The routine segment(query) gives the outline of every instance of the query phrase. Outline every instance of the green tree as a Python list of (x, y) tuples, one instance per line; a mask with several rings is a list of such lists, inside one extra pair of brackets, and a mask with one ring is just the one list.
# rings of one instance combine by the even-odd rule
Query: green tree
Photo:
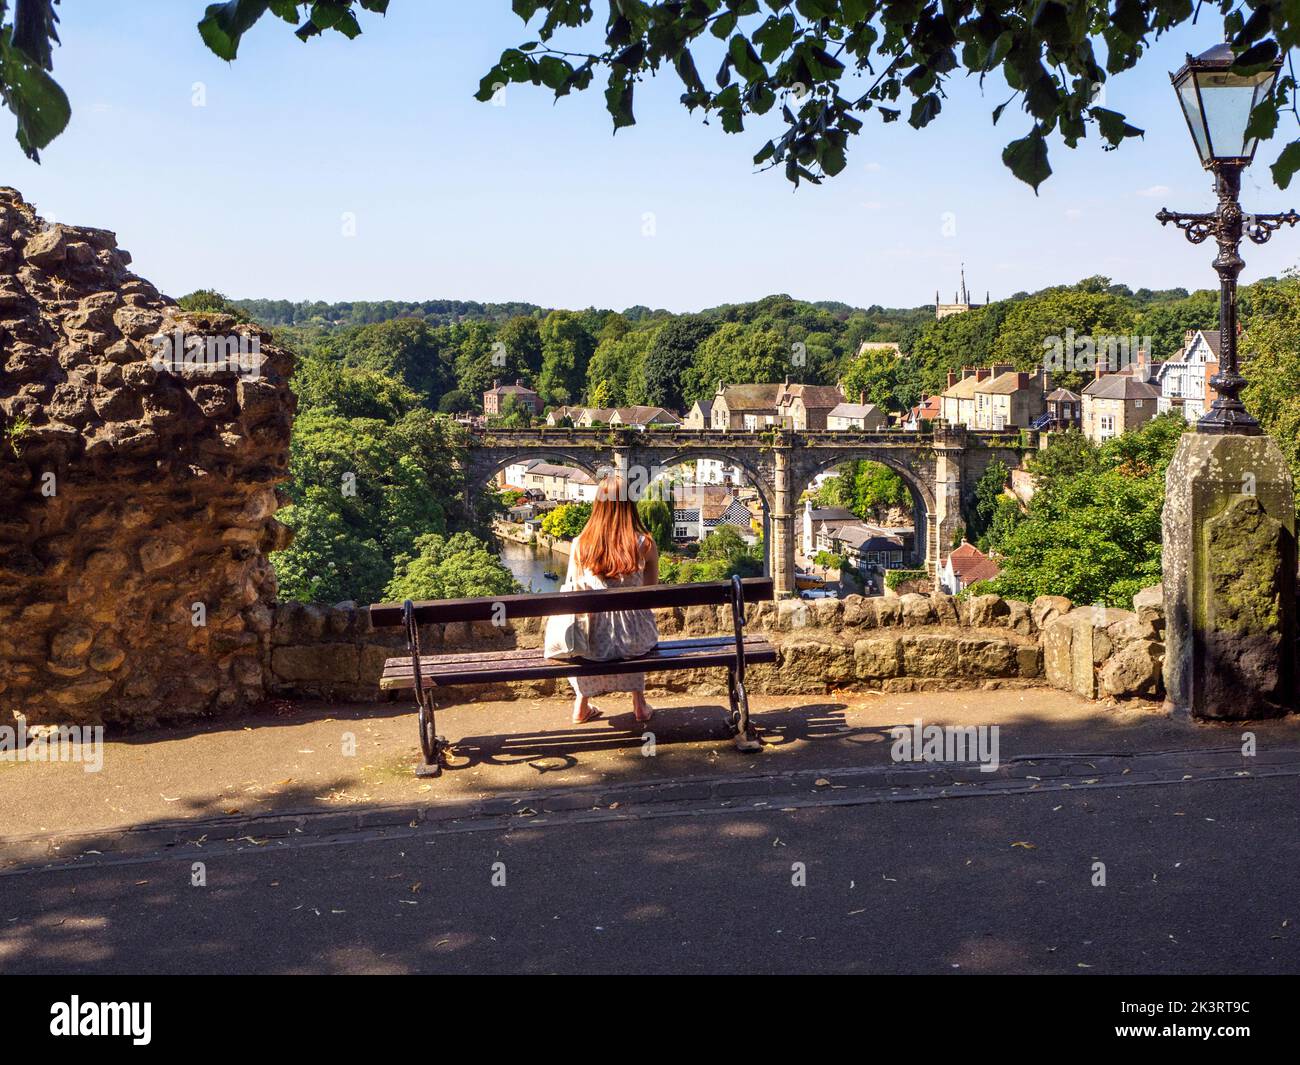
[(339, 338), (333, 348), (344, 363), (378, 372), (402, 382), (413, 391), (422, 395), (429, 406), (434, 407), (443, 394), (455, 386), (449, 332), (432, 328), (425, 321), (414, 319), (395, 319), (352, 329)]
[(571, 540), (579, 535), (589, 519), (592, 511), (592, 504), (588, 502), (572, 502), (559, 505), (546, 513), (542, 520), (541, 529), (544, 534), (560, 539)]
[[(1300, 486), (1300, 279), (1293, 275), (1278, 283), (1262, 287), (1252, 295), (1252, 310), (1243, 339), (1244, 371), (1249, 383), (1242, 397), (1249, 411), (1259, 419), (1265, 431), (1276, 440), (1286, 457), (1296, 481)], [(1300, 515), (1300, 498), (1298, 494), (1297, 508)]]
[(1098, 448), (1067, 437), (1064, 455), (1047, 458), (1058, 444), (1054, 443), (1031, 464), (1039, 484), (1022, 518), (1012, 520), (993, 538), (1001, 573), (990, 585), (1000, 594), (1028, 601), (1043, 594), (1064, 595), (1077, 603), (1127, 606), (1135, 592), (1161, 580), (1161, 525), (1165, 472), (1184, 426), (1176, 415), (1165, 415)]
[(894, 409), (897, 405), (896, 399), (897, 379), (900, 360), (888, 351), (869, 349), (852, 357), (844, 368), (843, 377), (845, 395), (855, 403), (860, 396), (884, 410)]
[[(1103, 337), (1131, 337), (1133, 333), (1135, 315), (1131, 301), (1104, 291), (1091, 291), (1085, 282), (1073, 288), (1053, 288), (1026, 299), (1015, 302), (999, 329), (993, 351), (995, 360), (1013, 364), (1017, 369), (1031, 371), (1044, 366), (1045, 357), (1054, 354), (1055, 349), (1044, 346), (1053, 338), (1060, 340), (1062, 355), (1076, 354), (1066, 350), (1070, 329), (1076, 338), (1090, 338), (1098, 345)], [(1054, 377), (1077, 385), (1083, 374), (1091, 375), (1087, 370), (1075, 371), (1074, 379), (1066, 376), (1070, 371), (1067, 364)], [(1098, 356), (1106, 353), (1103, 347)]]
[[(672, 319), (657, 331), (646, 353), (644, 364), (645, 403), (680, 411), (689, 405), (684, 394), (684, 377), (695, 361), (697, 351), (716, 329), (717, 323), (701, 315), (683, 315)], [(714, 394), (711, 388), (706, 396)]]
[(671, 506), (664, 500), (651, 495), (646, 495), (637, 502), (638, 513), (644, 525), (655, 541), (661, 551), (670, 551), (673, 546), (673, 512)]
[(510, 375), (511, 366), (503, 360), (503, 348), (498, 347), (494, 328), (490, 322), (472, 321), (459, 325), (452, 331), (451, 340), (455, 347), (454, 360), (456, 387), (460, 390), (479, 397), (497, 381), (511, 383), (522, 374)]
[(500, 377), (505, 380), (521, 379), (532, 382), (541, 370), (543, 351), (541, 335), (538, 320), (530, 315), (517, 315), (504, 324), (499, 331), (496, 338), (502, 346), (505, 360)]
[(546, 403), (563, 405), (575, 402), (582, 394), (588, 363), (594, 349), (593, 337), (588, 331), (580, 314), (570, 311), (553, 311), (541, 322), (542, 364), (537, 381), (537, 390)]
[(773, 383), (781, 381), (791, 370), (790, 351), (781, 335), (773, 329), (759, 329), (731, 321), (722, 326), (700, 345), (694, 364), (683, 373), (684, 405), (698, 399), (712, 398), (720, 380), (729, 383)]
[(1010, 474), (1007, 464), (995, 459), (985, 469), (976, 483), (973, 512), (967, 515), (966, 525), (967, 535), (981, 550), (988, 550), (990, 528), (999, 510), (1000, 503), (1004, 498)]
[(406, 600), (466, 598), (511, 594), (520, 590), (516, 581), (497, 555), (491, 552), (483, 542), (466, 531), (447, 537), (433, 532), (415, 538), (412, 554), (403, 554), (396, 559), (392, 578), (387, 584), (384, 594), (386, 602), (400, 602)]

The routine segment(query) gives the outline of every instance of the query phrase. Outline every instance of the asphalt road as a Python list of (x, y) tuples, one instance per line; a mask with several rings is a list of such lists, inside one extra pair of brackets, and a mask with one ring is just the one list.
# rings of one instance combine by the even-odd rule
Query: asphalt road
[[(395, 838), (378, 829), (303, 839), (283, 847), (151, 856), (64, 869), (33, 868), (0, 877), (0, 973), (578, 972), (745, 973), (789, 972), (1267, 973), (1300, 971), (1300, 805), (1293, 776), (877, 803), (758, 809), (646, 808), (621, 820), (558, 819), (543, 826), (422, 824)], [(192, 886), (193, 861), (203, 861), (207, 886)], [(1104, 863), (1105, 886), (1095, 886), (1098, 862)]]

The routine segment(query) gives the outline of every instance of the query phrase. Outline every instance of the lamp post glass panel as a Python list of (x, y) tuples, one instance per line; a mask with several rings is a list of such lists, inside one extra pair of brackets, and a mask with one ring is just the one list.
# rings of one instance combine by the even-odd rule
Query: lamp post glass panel
[(1238, 251), (1243, 234), (1261, 245), (1283, 224), (1294, 225), (1300, 218), (1295, 211), (1268, 215), (1244, 215), (1238, 202), (1242, 171), (1253, 159), (1258, 140), (1247, 132), (1253, 108), (1269, 96), (1283, 61), (1280, 54), (1268, 66), (1234, 70), (1235, 54), (1226, 42), (1195, 57), (1188, 55), (1185, 65), (1170, 77), (1203, 166), (1214, 174), (1218, 205), (1213, 213), (1189, 214), (1162, 210), (1155, 215), (1162, 225), (1172, 221), (1195, 244), (1214, 236), (1219, 250), (1213, 264), (1220, 279), (1220, 370), (1209, 381), (1218, 394), (1211, 407), (1198, 422), (1197, 431), (1260, 434), (1259, 424), (1245, 409), (1238, 395), (1245, 383), (1237, 364), (1237, 279), (1244, 265)]

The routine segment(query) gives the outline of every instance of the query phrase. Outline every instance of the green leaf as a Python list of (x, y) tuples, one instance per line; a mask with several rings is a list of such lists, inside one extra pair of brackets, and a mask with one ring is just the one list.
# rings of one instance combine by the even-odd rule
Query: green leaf
[(1295, 140), (1286, 145), (1278, 159), (1270, 168), (1275, 182), (1280, 189), (1286, 189), (1289, 185), (1292, 177), (1298, 168), (1300, 170), (1300, 140)]
[(915, 101), (911, 109), (908, 123), (915, 128), (919, 129), (930, 123), (940, 112), (941, 102), (937, 94), (929, 93)]
[(547, 55), (540, 59), (538, 65), (538, 72), (543, 84), (556, 91), (557, 95), (567, 94), (568, 89), (567, 85), (573, 69), (569, 63), (557, 57)]
[(1103, 137), (1111, 145), (1118, 145), (1124, 138), (1134, 136), (1142, 136), (1144, 131), (1127, 123), (1124, 116), (1117, 112), (1098, 107), (1090, 108), (1090, 114), (1097, 121), (1099, 129)]
[(704, 93), (705, 89), (693, 59), (691, 52), (684, 47), (674, 60), (675, 68), (680, 78), (689, 91), (693, 93)]
[(619, 80), (611, 76), (605, 93), (606, 107), (613, 120), (615, 132), (622, 127), (634, 125), (633, 102), (634, 87), (632, 82)]
[(1007, 145), (1002, 154), (1003, 163), (1020, 179), (1033, 187), (1036, 194), (1040, 185), (1052, 172), (1049, 164), (1045, 139), (1040, 128), (1036, 127), (1029, 135)]
[(13, 47), (6, 29), (0, 36), (0, 97), (17, 118), (16, 137), (25, 154), (34, 162), (39, 162), (39, 151), (45, 147), (66, 128), (71, 113), (70, 104), (64, 92), (51, 76), (24, 53)]
[(268, 8), (268, 0), (228, 0), (228, 2), (211, 4), (206, 8), (204, 17), (198, 24), (199, 33), (209, 49), (221, 58), (231, 62), (235, 59), (242, 36), (265, 14)]
[(728, 52), (736, 71), (749, 82), (761, 80), (767, 76), (767, 72), (748, 39), (741, 34), (737, 34), (730, 39)]

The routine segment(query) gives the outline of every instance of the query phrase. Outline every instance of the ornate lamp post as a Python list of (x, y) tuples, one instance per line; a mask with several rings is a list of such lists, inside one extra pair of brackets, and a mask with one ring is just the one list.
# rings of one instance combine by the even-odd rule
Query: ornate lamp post
[(1245, 133), (1253, 108), (1269, 95), (1282, 62), (1280, 55), (1270, 67), (1251, 75), (1231, 72), (1235, 56), (1226, 42), (1195, 57), (1188, 55), (1183, 68), (1170, 76), (1204, 169), (1212, 171), (1219, 202), (1215, 212), (1198, 214), (1178, 213), (1163, 209), (1155, 216), (1162, 226), (1171, 221), (1196, 245), (1213, 235), (1220, 249), (1213, 263), (1220, 279), (1220, 370), (1210, 380), (1218, 396), (1196, 425), (1199, 432), (1259, 435), (1260, 425), (1246, 410), (1238, 396), (1246, 381), (1238, 369), (1236, 280), (1244, 265), (1238, 251), (1243, 234), (1256, 244), (1264, 244), (1283, 223), (1294, 226), (1300, 217), (1295, 211), (1268, 215), (1244, 215), (1238, 202), (1242, 172), (1253, 159), (1258, 141)]

